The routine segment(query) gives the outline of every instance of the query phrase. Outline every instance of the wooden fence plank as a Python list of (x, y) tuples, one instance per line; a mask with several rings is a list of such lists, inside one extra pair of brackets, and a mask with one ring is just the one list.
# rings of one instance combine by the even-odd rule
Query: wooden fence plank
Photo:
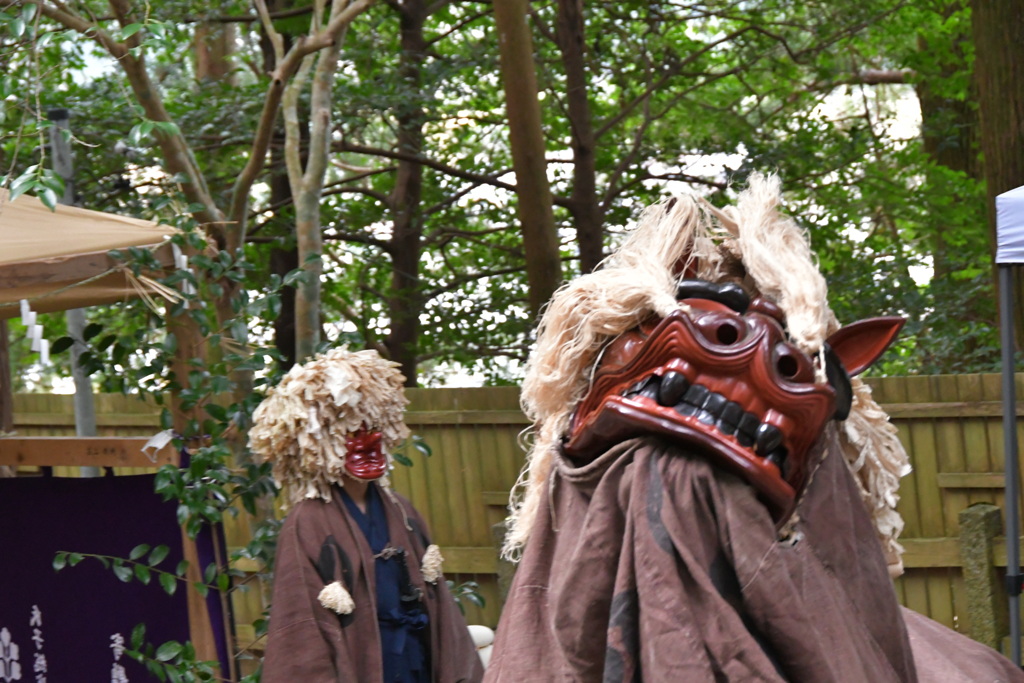
[[(1002, 489), (1005, 485), (1005, 477), (1003, 472), (942, 472), (937, 475), (937, 481), (940, 488), (947, 489)], [(963, 505), (960, 510), (968, 506)]]
[[(967, 458), (960, 435), (959, 421), (952, 419), (937, 419), (931, 423), (936, 439), (936, 454), (938, 461), (936, 480), (940, 488), (955, 488), (945, 485), (951, 481), (949, 473), (965, 472)], [(943, 507), (944, 533), (953, 536), (958, 533), (959, 513), (970, 505), (970, 492), (962, 490), (942, 490), (939, 495)], [(959, 395), (955, 377), (947, 375), (930, 378), (931, 399), (957, 399)]]
[[(959, 510), (979, 501), (1003, 505), (1001, 413), (998, 375), (968, 375), (925, 378), (867, 378), (875, 397), (891, 417), (911, 455), (915, 472), (903, 480), (899, 509), (907, 522), (901, 541), (905, 547), (906, 574), (895, 583), (902, 604), (962, 630), (970, 627), (957, 542)], [(458, 582), (476, 580), (489, 603), (484, 611), (468, 604), (467, 617), (494, 626), (500, 607), (495, 576), (497, 559), (490, 526), (504, 518), (509, 488), (514, 484), (525, 457), (519, 437), (529, 423), (519, 408), (517, 387), (460, 389), (410, 389), (407, 422), (434, 450), (430, 459), (408, 446), (405, 452), (414, 464), (411, 468), (399, 466), (391, 473), (394, 489), (408, 496), (424, 515), (445, 555), (447, 577)], [(70, 396), (15, 396), (15, 426), (20, 435), (69, 435), (73, 433)], [(159, 429), (159, 408), (133, 397), (97, 395), (101, 434), (147, 437)], [(1005, 563), (1005, 539), (995, 539), (996, 563)], [(238, 622), (242, 628), (260, 615), (258, 609), (246, 611)], [(1015, 410), (1024, 416), (1024, 390)], [(60, 468), (73, 475), (79, 461)], [(1024, 388), (1024, 374), (1018, 374), (1018, 385)], [(244, 541), (232, 539), (232, 546)]]
[(899, 540), (905, 549), (903, 557), (905, 567), (909, 570), (921, 568), (954, 567), (961, 566), (960, 554), (957, 537), (939, 537), (935, 538), (907, 538)]
[(147, 442), (147, 438), (49, 436), (45, 437), (0, 437), (0, 465), (35, 467), (45, 466), (74, 467), (88, 466), (107, 467), (128, 467), (151, 468), (167, 464), (179, 465), (179, 452), (170, 445), (148, 455), (141, 450)]
[(497, 554), (492, 544), (484, 547), (464, 547), (444, 546), (440, 548), (444, 559), (443, 565), (445, 573), (472, 574), (497, 574)]

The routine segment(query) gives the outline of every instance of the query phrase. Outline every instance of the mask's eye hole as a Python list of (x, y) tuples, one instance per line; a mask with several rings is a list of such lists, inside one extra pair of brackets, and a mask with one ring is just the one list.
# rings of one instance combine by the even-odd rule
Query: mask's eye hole
[[(728, 347), (741, 342), (747, 337), (749, 331), (745, 321), (740, 317), (726, 310), (721, 310), (721, 304), (700, 300), (688, 300), (694, 309), (691, 315), (702, 336), (711, 344), (724, 347)], [(709, 306), (703, 310), (699, 310), (702, 305)]]

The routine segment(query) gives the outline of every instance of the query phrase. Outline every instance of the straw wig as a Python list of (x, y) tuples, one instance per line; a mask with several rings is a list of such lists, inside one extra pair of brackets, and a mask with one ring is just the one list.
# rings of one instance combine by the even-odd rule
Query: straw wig
[(385, 360), (374, 350), (350, 352), (347, 348), (339, 348), (316, 356), (306, 364), (293, 367), (276, 387), (272, 388), (254, 413), (254, 423), (249, 435), (249, 447), (259, 459), (273, 461), (274, 476), (284, 489), (286, 505), (290, 506), (304, 499), (317, 498), (330, 501), (332, 484), (344, 485), (344, 468), (346, 456), (346, 436), (363, 428), (381, 432), (383, 451), (389, 455), (410, 433), (402, 417), (408, 401), (403, 392), (404, 376), (397, 370), (398, 364)]

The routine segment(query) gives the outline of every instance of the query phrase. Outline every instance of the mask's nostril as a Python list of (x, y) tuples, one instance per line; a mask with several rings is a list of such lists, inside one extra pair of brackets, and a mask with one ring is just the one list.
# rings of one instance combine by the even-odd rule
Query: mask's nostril
[(724, 323), (717, 328), (716, 333), (716, 337), (719, 344), (726, 345), (731, 345), (736, 343), (739, 339), (739, 331), (736, 326), (730, 323)]
[(790, 379), (794, 378), (799, 371), (799, 364), (796, 358), (790, 355), (783, 354), (779, 356), (776, 362), (776, 367), (779, 374), (783, 377)]

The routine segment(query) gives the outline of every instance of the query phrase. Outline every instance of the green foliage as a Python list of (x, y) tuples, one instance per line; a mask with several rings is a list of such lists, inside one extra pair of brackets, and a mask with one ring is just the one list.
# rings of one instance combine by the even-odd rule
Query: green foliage
[(194, 648), (190, 642), (168, 641), (157, 646), (145, 640), (145, 624), (139, 624), (132, 631), (130, 642), (123, 652), (131, 658), (144, 665), (149, 673), (161, 682), (182, 683), (193, 683), (222, 680), (218, 675), (217, 662), (197, 660)]
[(430, 457), (433, 453), (432, 449), (423, 437), (417, 434), (412, 434), (407, 441), (399, 445), (397, 449), (392, 454), (392, 458), (401, 465), (409, 467), (413, 466), (413, 461), (406, 453), (408, 444), (423, 457)]
[[(601, 206), (610, 247), (643, 207), (670, 192), (692, 191), (727, 204), (752, 170), (779, 172), (787, 192), (787, 207), (807, 228), (832, 286), (833, 305), (845, 321), (881, 312), (907, 313), (936, 343), (909, 340), (897, 372), (990, 367), (992, 314), (985, 310), (969, 333), (978, 338), (967, 355), (934, 352), (944, 344), (952, 348), (965, 331), (942, 313), (987, 300), (987, 277), (972, 277), (984, 269), (989, 247), (977, 180), (935, 164), (911, 132), (894, 128), (915, 105), (913, 88), (921, 84), (953, 102), (967, 99), (971, 47), (961, 39), (970, 14), (964, 9), (873, 0), (855, 3), (589, 3), (584, 42)], [(328, 344), (379, 345), (387, 343), (396, 309), (418, 311), (415, 350), (423, 383), (442, 384), (457, 369), (496, 384), (518, 380), (530, 343), (521, 239), (506, 175), (511, 166), (492, 20), (483, 4), (447, 3), (423, 20), (427, 51), (414, 69), (404, 57), (399, 34), (401, 7), (379, 3), (349, 29), (334, 87), (337, 168), (330, 169), (321, 206), (326, 244), (323, 310)], [(50, 31), (49, 43), (29, 42), (42, 62), (70, 67), (42, 72), (13, 67), (0, 83), (9, 92), (38, 92), (40, 112), (9, 111), (7, 157), (16, 161), (10, 179), (25, 177), (38, 192), (45, 166), (14, 149), (45, 129), (44, 109), (59, 106), (72, 110), (79, 194), (92, 207), (177, 222), (190, 210), (173, 177), (161, 175), (154, 135), (182, 132), (215, 195), (225, 196), (244, 161), (268, 81), (257, 72), (237, 70), (231, 80), (197, 82), (181, 51), (192, 36), (179, 17), (206, 11), (189, 3), (164, 3), (116, 31), (151, 63), (173, 123), (146, 120), (115, 67), (87, 82), (69, 75), (97, 50), (68, 31)], [(288, 203), (273, 205), (262, 188), (251, 195), (253, 225), (238, 282), (254, 301), (244, 325), (260, 337), (272, 336), (282, 300), (301, 273), (271, 266), (271, 250), (294, 248), (292, 209)], [(535, 7), (535, 46), (563, 252), (569, 276), (574, 272), (575, 224), (564, 203), (577, 179), (567, 152), (571, 134), (560, 50), (553, 41), (555, 4)], [(422, 133), (422, 196), (414, 211), (422, 254), (405, 290), (396, 291), (392, 234), (400, 128), (413, 119)], [(129, 310), (94, 314), (108, 318), (107, 348), (143, 343), (157, 319), (135, 304)], [(909, 70), (912, 85), (857, 85), (857, 75), (869, 70)], [(262, 60), (254, 24), (239, 24), (237, 64)], [(972, 287), (944, 291), (948, 273), (933, 257), (945, 245), (958, 254), (950, 272)], [(26, 41), (30, 26), (17, 7), (2, 14), (15, 40)], [(277, 29), (292, 35), (306, 31), (308, 15), (277, 20)], [(90, 366), (110, 389), (133, 383)], [(240, 3), (221, 3), (221, 13), (250, 11)], [(109, 153), (119, 142), (129, 149), (129, 157)]]
[(445, 580), (450, 592), (454, 598), (461, 612), (465, 614), (464, 600), (481, 608), (485, 608), (486, 600), (479, 591), (479, 584), (474, 581), (468, 581), (462, 582), (456, 585), (454, 581), (450, 580)]

